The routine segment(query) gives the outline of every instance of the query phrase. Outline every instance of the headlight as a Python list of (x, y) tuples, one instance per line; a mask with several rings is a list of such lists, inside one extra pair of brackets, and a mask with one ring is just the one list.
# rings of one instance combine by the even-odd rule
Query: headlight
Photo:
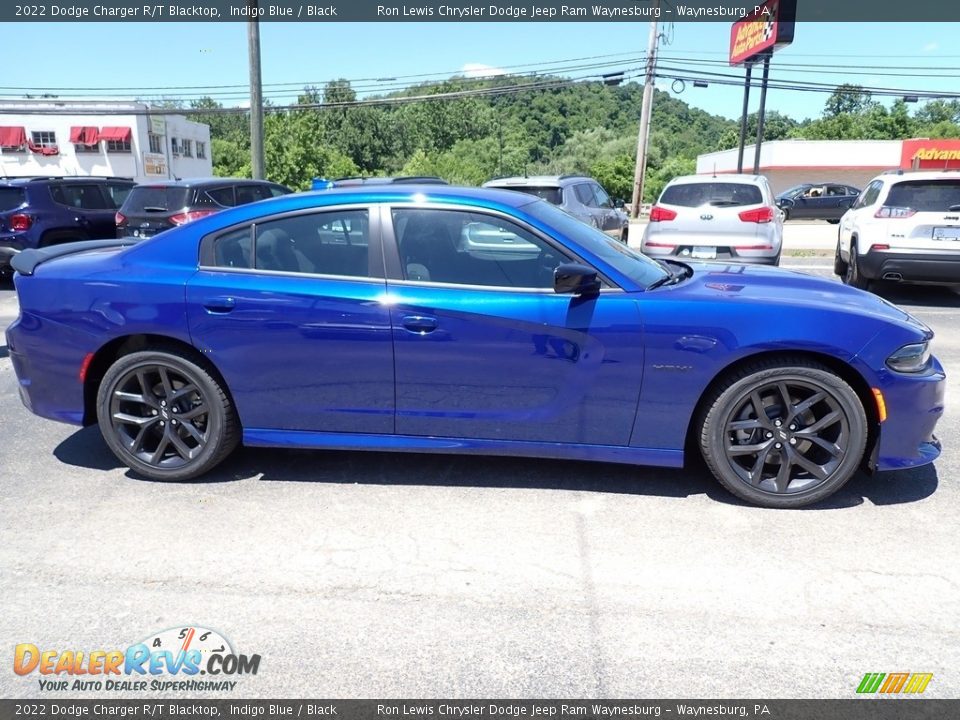
[(917, 373), (926, 370), (929, 364), (930, 356), (929, 342), (923, 342), (903, 346), (886, 359), (886, 363), (889, 368), (898, 372), (907, 373)]

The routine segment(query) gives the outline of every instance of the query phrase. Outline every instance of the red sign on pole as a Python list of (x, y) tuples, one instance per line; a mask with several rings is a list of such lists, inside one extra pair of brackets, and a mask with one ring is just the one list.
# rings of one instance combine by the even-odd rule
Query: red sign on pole
[(733, 23), (731, 30), (729, 52), (729, 63), (734, 66), (753, 62), (765, 55), (791, 43), (793, 39), (796, 0), (767, 0), (756, 6), (752, 13)]

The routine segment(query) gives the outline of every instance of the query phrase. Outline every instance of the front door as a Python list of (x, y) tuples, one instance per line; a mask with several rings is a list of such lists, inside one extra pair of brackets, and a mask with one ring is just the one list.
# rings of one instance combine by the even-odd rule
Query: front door
[(556, 244), (503, 217), (464, 209), (394, 207), (391, 212), (395, 246), (385, 236), (386, 248), (396, 250), (399, 274), (387, 282), (395, 345), (397, 433), (403, 435), (611, 445), (629, 445), (642, 377), (643, 348), (637, 299), (613, 287), (587, 299), (553, 292), (553, 269), (572, 258)]

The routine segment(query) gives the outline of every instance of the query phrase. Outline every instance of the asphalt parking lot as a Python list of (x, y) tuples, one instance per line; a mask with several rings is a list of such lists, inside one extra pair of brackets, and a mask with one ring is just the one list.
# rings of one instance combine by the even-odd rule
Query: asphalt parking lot
[[(164, 484), (138, 480), (114, 459), (94, 428), (80, 429), (39, 419), (21, 407), (6, 346), (0, 338), (0, 579), (0, 648), (25, 643), (62, 650), (122, 649), (167, 628), (194, 625), (215, 629), (231, 640), (237, 652), (262, 656), (258, 674), (239, 678), (234, 697), (851, 697), (865, 672), (932, 672), (926, 697), (960, 697), (960, 563), (956, 562), (960, 420), (956, 391), (948, 390), (948, 410), (938, 430), (945, 452), (933, 467), (855, 479), (823, 505), (799, 511), (760, 510), (734, 501), (703, 470), (677, 471), (574, 462), (412, 455), (241, 450), (203, 482)], [(888, 288), (883, 293), (936, 330), (935, 350), (952, 379), (960, 377), (960, 294), (945, 289)], [(82, 693), (44, 693), (35, 675), (20, 678), (7, 667), (0, 675), (0, 697), (84, 697)], [(783, 265), (830, 277), (829, 257), (785, 258)], [(0, 286), (0, 327), (16, 317), (16, 297), (8, 284)]]

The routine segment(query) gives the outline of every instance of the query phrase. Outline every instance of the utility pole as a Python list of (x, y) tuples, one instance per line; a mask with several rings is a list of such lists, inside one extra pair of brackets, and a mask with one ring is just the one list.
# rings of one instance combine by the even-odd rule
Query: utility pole
[[(655, 20), (650, 22), (650, 29), (648, 41), (647, 60), (638, 139), (634, 182), (630, 216), (635, 219), (639, 216), (643, 193), (645, 179), (650, 120), (653, 100), (657, 48), (659, 40), (657, 29), (658, 24)], [(655, 8), (659, 9), (659, 0), (656, 1)]]
[(264, 179), (265, 171), (262, 84), (260, 56), (260, 42), (258, 12), (258, 0), (247, 0), (247, 6), (250, 11), (250, 18), (248, 22), (248, 43), (250, 86), (250, 115), (252, 175), (254, 179)]

